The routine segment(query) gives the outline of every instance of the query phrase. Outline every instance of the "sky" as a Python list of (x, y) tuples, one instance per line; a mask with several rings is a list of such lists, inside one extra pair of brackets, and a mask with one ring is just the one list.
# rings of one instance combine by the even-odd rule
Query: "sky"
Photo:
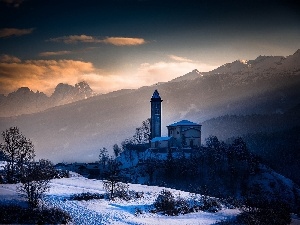
[(98, 93), (103, 93), (126, 88), (136, 88), (170, 80), (196, 69), (202, 72), (209, 71), (226, 63), (241, 59), (254, 59), (260, 55), (276, 55), (285, 56), (293, 54), (300, 46), (300, 10), (295, 1), (287, 0), (260, 1), (183, 0), (80, 0), (0, 0), (0, 94), (6, 94), (25, 86), (34, 91), (41, 91), (51, 96), (57, 83), (67, 83), (73, 85), (81, 81), (85, 81), (89, 83), (92, 89)]

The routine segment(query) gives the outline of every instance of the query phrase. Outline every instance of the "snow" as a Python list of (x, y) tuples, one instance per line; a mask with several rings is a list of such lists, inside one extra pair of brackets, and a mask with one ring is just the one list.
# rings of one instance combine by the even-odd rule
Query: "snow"
[(5, 161), (0, 161), (0, 171), (5, 169), (3, 168), (6, 166), (7, 162)]
[[(134, 199), (127, 201), (116, 198), (115, 201), (110, 201), (106, 199), (97, 199), (86, 201), (80, 201), (70, 200), (69, 197), (73, 194), (77, 194), (86, 192), (95, 193), (105, 193), (101, 180), (96, 180), (84, 178), (85, 177), (76, 176), (76, 177), (57, 179), (52, 180), (50, 189), (43, 199), (46, 205), (60, 208), (68, 212), (71, 216), (73, 220), (73, 224), (114, 224), (118, 225), (133, 224), (154, 225), (152, 224), (176, 225), (191, 224), (195, 225), (199, 224), (204, 225), (212, 224), (223, 219), (236, 216), (239, 212), (238, 210), (225, 208), (216, 213), (198, 212), (176, 216), (167, 216), (160, 214), (149, 213), (149, 210), (160, 192), (164, 189), (171, 191), (176, 196), (180, 195), (180, 196), (187, 199), (191, 199), (197, 196), (190, 193), (168, 188), (135, 184), (129, 184), (129, 190), (133, 190), (137, 192), (143, 192), (144, 194), (142, 198)], [(11, 199), (17, 198), (16, 188), (16, 184), (2, 184), (0, 187), (0, 201), (4, 200), (4, 196)], [(136, 209), (140, 209), (143, 214), (136, 214)]]

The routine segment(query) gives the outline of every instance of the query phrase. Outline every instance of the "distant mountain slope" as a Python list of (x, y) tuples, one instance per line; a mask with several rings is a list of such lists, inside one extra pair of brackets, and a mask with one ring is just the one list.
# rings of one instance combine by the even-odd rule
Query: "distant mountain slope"
[(298, 105), (283, 113), (264, 114), (240, 115), (226, 115), (215, 118), (210, 119), (202, 123), (203, 128), (202, 131), (203, 138), (213, 135), (217, 136), (221, 140), (225, 140), (232, 137), (241, 136), (253, 133), (271, 133), (278, 132), (291, 129), (295, 127), (300, 127), (300, 103)]
[(204, 75), (196, 69), (182, 76), (176, 78), (170, 81), (173, 82), (179, 82), (185, 80), (193, 80), (202, 76)]
[(86, 82), (82, 82), (75, 84), (75, 86), (70, 85), (61, 83), (57, 85), (53, 94), (49, 97), (43, 93), (38, 91), (36, 93), (32, 91), (27, 87), (20, 87), (17, 91), (10, 93), (7, 97), (3, 95), (0, 96), (0, 116), (4, 117), (21, 115), (22, 114), (29, 114), (38, 112), (53, 107), (60, 105), (71, 103), (76, 101), (88, 98), (97, 95), (90, 87)]
[(259, 56), (254, 60), (237, 60), (231, 63), (228, 63), (219, 67), (216, 69), (209, 72), (209, 74), (213, 74), (220, 73), (222, 74), (227, 73), (238, 73), (242, 74), (257, 73), (289, 73), (297, 71), (299, 72), (300, 68), (300, 48), (294, 54), (286, 57), (280, 56)]
[(265, 163), (270, 166), (278, 172), (300, 184), (300, 141), (300, 104), (286, 112), (281, 114), (269, 114), (261, 115), (257, 114), (251, 115), (228, 115), (215, 118), (206, 121), (202, 123), (203, 128), (202, 131), (203, 139), (207, 138), (210, 135), (215, 135), (221, 140), (228, 142), (235, 137), (240, 136), (247, 144), (249, 150), (262, 158)]
[[(229, 114), (238, 114), (243, 115), (284, 113), (300, 103), (300, 72), (298, 64), (299, 50), (294, 55), (286, 57), (280, 66), (285, 65), (284, 70), (270, 69), (262, 70), (262, 72), (218, 73), (211, 72), (194, 79), (163, 83), (156, 86), (144, 87), (134, 90), (123, 90), (103, 95), (99, 95), (68, 104), (59, 106), (34, 114), (8, 118), (0, 118), (1, 131), (12, 126), (18, 126), (25, 136), (33, 140), (36, 148), (36, 153), (39, 158), (45, 157), (57, 162), (62, 160), (73, 161), (93, 161), (97, 160), (100, 148), (104, 146), (111, 150), (113, 143), (119, 143), (126, 138), (132, 136), (136, 127), (140, 126), (142, 121), (150, 117), (150, 99), (153, 93), (157, 88), (163, 100), (162, 107), (162, 136), (167, 134), (165, 126), (179, 120), (186, 119), (200, 123), (209, 119)], [(296, 119), (291, 115), (290, 121)]]

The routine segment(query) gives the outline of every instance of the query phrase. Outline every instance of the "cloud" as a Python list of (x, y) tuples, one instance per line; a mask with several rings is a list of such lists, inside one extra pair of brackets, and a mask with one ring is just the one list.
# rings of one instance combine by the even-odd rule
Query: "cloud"
[(115, 45), (117, 46), (136, 45), (141, 45), (146, 43), (146, 41), (142, 38), (134, 38), (118, 37), (108, 37), (103, 40), (104, 43)]
[(166, 62), (162, 61), (151, 64), (147, 63), (140, 64), (139, 68), (128, 70), (122, 70), (113, 72), (104, 70), (97, 68), (90, 62), (70, 60), (30, 60), (22, 61), (15, 56), (2, 55), (0, 58), (0, 87), (1, 93), (6, 94), (25, 86), (34, 91), (38, 90), (50, 95), (53, 93), (54, 89), (58, 83), (67, 83), (73, 85), (83, 80), (89, 83), (92, 89), (98, 93), (105, 93), (126, 88), (137, 88), (144, 86), (152, 85), (159, 82), (166, 82), (179, 76), (181, 76), (195, 69), (205, 72), (214, 69), (214, 66), (192, 62)]
[(105, 93), (126, 88), (130, 89), (131, 88), (137, 88), (145, 84), (144, 83), (139, 81), (138, 81), (136, 77), (128, 74), (108, 74), (104, 72), (100, 73), (99, 72), (97, 73), (87, 73), (82, 75), (80, 79), (84, 80), (89, 83), (89, 84), (94, 91), (98, 93)]
[[(137, 78), (131, 74), (123, 74), (123, 71), (117, 74), (113, 74), (94, 67), (92, 63), (88, 62), (69, 60), (30, 60), (13, 62), (9, 59), (0, 62), (0, 87), (1, 93), (6, 94), (10, 93), (21, 87), (28, 87), (34, 91), (41, 91), (50, 96), (53, 93), (54, 89), (58, 83), (67, 83), (73, 85), (83, 80), (89, 83), (89, 84), (93, 90), (99, 93), (105, 93), (124, 88), (137, 88), (146, 83), (142, 81), (137, 81)], [(10, 56), (10, 59), (17, 58)]]
[(215, 66), (193, 62), (167, 62), (162, 61), (153, 64), (145, 63), (141, 64), (138, 70), (138, 74), (139, 80), (143, 80), (146, 84), (147, 85), (154, 84), (158, 82), (166, 82), (171, 80), (175, 78), (186, 74), (190, 72), (195, 69), (197, 69), (202, 72), (211, 71), (209, 70), (215, 69)]
[(16, 8), (20, 6), (21, 4), (21, 2), (22, 4), (24, 0), (0, 0), (10, 6), (16, 7)]
[(143, 38), (139, 38), (119, 37), (107, 37), (104, 39), (100, 39), (95, 37), (82, 34), (83, 35), (73, 35), (54, 38), (49, 39), (48, 41), (59, 42), (63, 42), (67, 44), (86, 43), (100, 43), (111, 44), (117, 46), (124, 46), (141, 45), (146, 43), (146, 42)]
[(12, 56), (4, 54), (0, 55), (0, 62), (11, 63), (18, 63), (22, 61), (18, 58), (13, 56)]
[(13, 36), (20, 36), (32, 33), (34, 29), (35, 28), (25, 29), (9, 28), (2, 28), (4, 29), (0, 29), (0, 38), (8, 37)]
[(67, 44), (72, 44), (80, 42), (89, 43), (96, 43), (100, 41), (96, 39), (91, 36), (83, 35), (71, 35), (69, 36), (65, 36), (56, 38), (52, 38), (48, 40), (50, 41), (57, 42), (63, 42)]
[(170, 59), (171, 58), (173, 60), (181, 62), (192, 62), (194, 61), (187, 58), (174, 55), (168, 55)]
[(20, 87), (26, 86), (35, 91), (39, 90), (44, 92), (47, 94), (51, 94), (55, 86), (60, 82), (72, 84), (74, 85), (81, 76), (85, 73), (90, 73), (96, 70), (95, 69), (92, 63), (88, 62), (69, 60), (25, 60), (27, 61), (15, 62), (0, 62), (0, 89), (2, 93), (7, 94), (14, 91)]
[(70, 54), (73, 52), (71, 51), (58, 51), (54, 52), (43, 52), (38, 55), (46, 57), (48, 56), (52, 56), (63, 55)]

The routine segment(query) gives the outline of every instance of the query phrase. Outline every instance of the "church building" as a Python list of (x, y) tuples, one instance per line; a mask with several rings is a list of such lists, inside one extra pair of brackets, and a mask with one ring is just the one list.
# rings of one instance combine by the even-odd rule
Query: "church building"
[(201, 146), (201, 125), (187, 120), (184, 120), (171, 124), (167, 126), (168, 132), (168, 137), (161, 137), (161, 111), (162, 107), (161, 106), (162, 100), (157, 90), (155, 90), (152, 96), (151, 101), (151, 125), (150, 129), (151, 135), (151, 149), (167, 150), (168, 148), (185, 149), (191, 149), (196, 148)]

